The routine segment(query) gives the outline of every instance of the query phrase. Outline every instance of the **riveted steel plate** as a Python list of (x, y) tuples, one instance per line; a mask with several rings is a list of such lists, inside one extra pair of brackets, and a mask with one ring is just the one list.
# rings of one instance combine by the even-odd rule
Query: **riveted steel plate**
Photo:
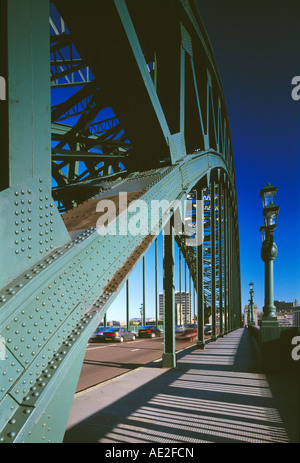
[(28, 268), (50, 253), (56, 248), (68, 242), (70, 238), (52, 198), (50, 187), (46, 181), (41, 178), (33, 178), (0, 192), (0, 253), (1, 257), (0, 266), (0, 288), (2, 288)]
[(0, 401), (10, 389), (18, 378), (19, 378), (22, 373), (24, 369), (22, 366), (12, 354), (5, 345), (5, 341), (3, 337), (0, 337), (1, 351), (3, 354), (3, 358), (1, 355), (0, 366)]

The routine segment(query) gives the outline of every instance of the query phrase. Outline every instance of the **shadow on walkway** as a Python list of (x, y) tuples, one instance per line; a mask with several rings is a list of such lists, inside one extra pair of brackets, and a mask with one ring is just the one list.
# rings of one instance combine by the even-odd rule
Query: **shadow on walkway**
[(254, 352), (247, 331), (242, 328), (214, 342), (208, 343), (205, 350), (199, 350), (192, 347), (177, 355), (177, 368), (168, 370), (161, 369), (161, 363), (151, 364), (98, 387), (75, 398), (65, 436), (64, 442), (89, 443), (204, 443), (278, 443), (299, 442), (299, 382), (294, 375), (266, 375), (260, 371), (256, 364)]

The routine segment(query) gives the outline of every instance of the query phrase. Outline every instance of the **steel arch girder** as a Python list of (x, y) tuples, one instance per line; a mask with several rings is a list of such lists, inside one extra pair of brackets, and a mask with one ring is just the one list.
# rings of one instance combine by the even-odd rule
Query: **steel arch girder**
[[(74, 1), (71, 10), (68, 4), (61, 0), (55, 0), (56, 5), (74, 37), (74, 44), (80, 49), (90, 65), (96, 80), (107, 95), (111, 104), (119, 118), (128, 137), (133, 143), (137, 153), (144, 153), (126, 161), (132, 171), (138, 165), (140, 170), (161, 160), (169, 158), (173, 165), (199, 146), (202, 150), (215, 149), (226, 154), (228, 161), (232, 162), (232, 146), (227, 111), (218, 70), (199, 15), (195, 13), (194, 1), (170, 0), (142, 3), (135, 0), (116, 0), (109, 2), (89, 0), (89, 12), (84, 25), (82, 21), (81, 1)], [(148, 71), (145, 56), (150, 53), (149, 49), (160, 55), (157, 89), (152, 81)], [(98, 47), (91, 47), (90, 43), (102, 44), (114, 28), (114, 38), (109, 48), (102, 50), (100, 62)], [(150, 16), (153, 20), (159, 18), (159, 39), (154, 40), (154, 35), (145, 27), (151, 23)], [(198, 137), (191, 142), (187, 133), (191, 120), (195, 121), (191, 132), (203, 135), (203, 147)], [(195, 107), (191, 113), (189, 91), (194, 91)], [(207, 63), (201, 60), (202, 54), (206, 55)], [(125, 75), (120, 72), (119, 67), (126, 70)], [(168, 23), (168, 33), (166, 38), (165, 29)], [(156, 35), (158, 33), (158, 26), (155, 22)], [(107, 70), (104, 74), (103, 64)], [(164, 45), (168, 39), (168, 46)]]
[[(47, 259), (48, 263), (37, 273), (33, 273), (30, 280), (23, 274), (14, 282), (17, 289), (1, 307), (0, 320), (0, 328), (8, 358), (0, 363), (3, 372), (13, 368), (12, 380), (7, 382), (1, 392), (0, 399), (4, 408), (6, 403), (12, 411), (4, 410), (0, 416), (0, 438), (7, 442), (29, 442), (34, 434), (36, 441), (42, 441), (45, 436), (45, 422), (43, 413), (49, 408), (50, 420), (47, 424), (47, 440), (58, 439), (55, 421), (66, 422), (72, 402), (66, 399), (64, 408), (55, 408), (55, 397), (63, 391), (70, 397), (74, 395), (83, 359), (80, 355), (104, 313), (95, 311), (94, 303), (107, 285), (137, 247), (141, 246), (145, 236), (99, 236), (95, 229), (90, 229), (77, 239), (57, 250)], [(174, 167), (141, 197), (149, 205), (152, 199), (173, 201), (182, 200), (190, 189), (211, 169), (219, 167), (227, 171), (226, 164), (222, 156), (213, 151), (189, 157)], [(141, 248), (139, 259), (143, 255), (147, 248)], [(116, 296), (121, 287), (120, 285), (112, 296)], [(53, 417), (55, 409), (58, 416)], [(115, 220), (122, 220), (122, 215)]]

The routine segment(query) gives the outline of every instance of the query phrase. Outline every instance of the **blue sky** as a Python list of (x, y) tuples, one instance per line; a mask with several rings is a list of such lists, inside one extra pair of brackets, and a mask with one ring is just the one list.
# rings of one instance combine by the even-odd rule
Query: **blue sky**
[(212, 44), (221, 76), (228, 108), (233, 143), (236, 174), (239, 218), (241, 267), (242, 305), (247, 303), (249, 296), (249, 282), (254, 281), (254, 299), (260, 309), (264, 304), (264, 265), (260, 257), (261, 242), (259, 228), (263, 224), (262, 207), (259, 195), (260, 189), (269, 182), (278, 187), (276, 202), (280, 209), (275, 239), (278, 249), (278, 256), (274, 264), (274, 299), (292, 301), (297, 298), (300, 304), (300, 247), (299, 243), (300, 207), (300, 100), (296, 101), (291, 98), (292, 78), (300, 75), (300, 37), (299, 30), (300, 2), (292, 0), (283, 1), (254, 0), (250, 2), (231, 0), (200, 0), (199, 5), (201, 14)]
[[(264, 265), (260, 257), (261, 245), (260, 227), (263, 223), (262, 206), (259, 196), (260, 190), (269, 182), (278, 187), (276, 203), (280, 208), (275, 239), (278, 249), (278, 256), (274, 264), (274, 299), (291, 302), (296, 299), (300, 302), (300, 242), (299, 238), (300, 212), (300, 101), (294, 101), (291, 96), (293, 77), (300, 75), (300, 39), (299, 28), (300, 6), (299, 1), (289, 0), (284, 1), (258, 0), (245, 1), (237, 0), (199, 0), (199, 8), (214, 50), (222, 81), (229, 115), (234, 150), (239, 217), (242, 307), (249, 302), (249, 281), (254, 281), (254, 299), (260, 311), (264, 304)], [(130, 281), (130, 317), (139, 316), (139, 308), (142, 301), (142, 289), (141, 282), (142, 268), (139, 264)], [(154, 268), (153, 251), (147, 253), (146, 318), (154, 315)], [(123, 291), (108, 312), (108, 319), (125, 319), (125, 291)], [(159, 290), (162, 290), (161, 263), (160, 257), (159, 272)], [(178, 262), (177, 264), (176, 289), (178, 289)], [(179, 253), (176, 246), (176, 261)]]

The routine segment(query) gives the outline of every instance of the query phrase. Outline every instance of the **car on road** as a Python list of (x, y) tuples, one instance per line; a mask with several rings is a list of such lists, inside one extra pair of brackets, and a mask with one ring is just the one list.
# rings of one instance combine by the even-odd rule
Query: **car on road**
[(179, 340), (195, 340), (197, 337), (197, 324), (185, 324), (184, 327), (183, 331), (179, 332), (175, 334), (175, 338)]
[(105, 327), (101, 326), (96, 329), (96, 330), (90, 339), (89, 342), (101, 342), (110, 341), (121, 342), (129, 340), (135, 340), (137, 335), (133, 332), (129, 331), (125, 328), (121, 327)]
[(184, 330), (184, 325), (176, 325), (175, 328), (175, 334), (180, 333), (182, 333)]
[(96, 330), (91, 337), (89, 341), (90, 342), (99, 342), (103, 341), (103, 338), (104, 332), (108, 330), (109, 328), (110, 327), (98, 326)]
[(211, 334), (212, 330), (212, 325), (210, 324), (205, 324), (204, 329), (204, 334)]
[(162, 334), (160, 330), (154, 325), (147, 325), (139, 328), (138, 332), (138, 336), (139, 338), (146, 337), (155, 338), (157, 335), (158, 337)]
[(106, 332), (105, 330), (103, 337), (103, 341), (123, 342), (132, 340), (132, 341), (136, 339), (136, 333), (129, 331), (125, 328), (121, 327), (109, 327), (109, 328)]

